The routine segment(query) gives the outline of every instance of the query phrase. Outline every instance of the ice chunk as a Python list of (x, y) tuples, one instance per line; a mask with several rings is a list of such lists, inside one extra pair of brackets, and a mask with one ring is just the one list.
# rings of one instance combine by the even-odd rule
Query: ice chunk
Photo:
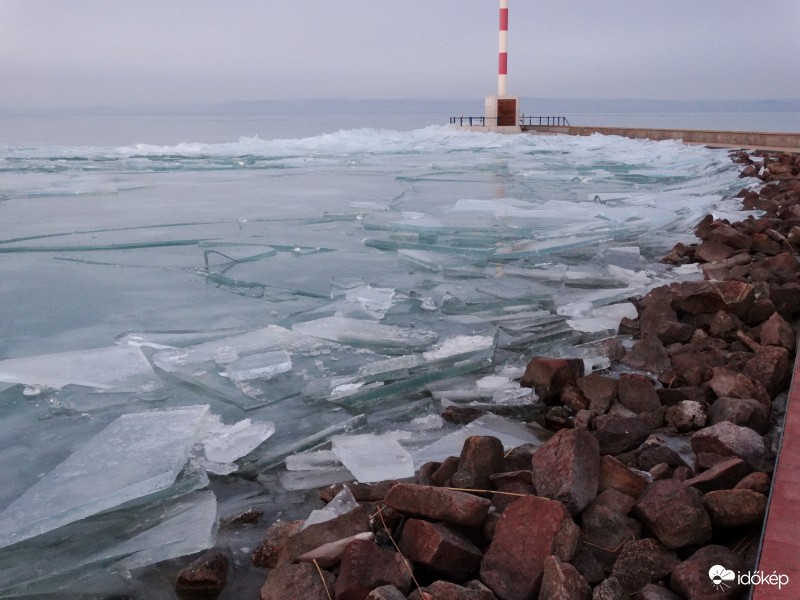
[(0, 381), (58, 388), (71, 384), (113, 391), (151, 391), (161, 387), (161, 382), (155, 374), (140, 348), (131, 346), (112, 346), (110, 347), (10, 359), (0, 361)]
[(332, 450), (319, 450), (319, 451), (299, 453), (286, 457), (286, 468), (290, 471), (300, 471), (319, 470), (341, 468), (342, 464), (337, 455)]
[(437, 414), (432, 414), (426, 416), (414, 418), (407, 425), (408, 428), (414, 431), (425, 431), (441, 429), (444, 425), (443, 417)]
[(445, 436), (433, 443), (416, 451), (414, 455), (415, 464), (423, 464), (429, 461), (441, 461), (450, 456), (459, 456), (465, 440), (471, 436), (493, 436), (500, 439), (505, 448), (512, 448), (527, 443), (542, 444), (552, 435), (544, 429), (535, 429), (525, 424), (492, 414), (487, 414), (473, 421), (460, 429)]
[(359, 303), (369, 312), (381, 316), (392, 307), (395, 294), (394, 288), (379, 288), (368, 285), (346, 290), (345, 297), (348, 302)]
[(359, 506), (350, 489), (345, 485), (342, 489), (323, 509), (313, 510), (302, 526), (302, 530), (311, 525), (328, 521), (352, 511)]
[(213, 546), (217, 527), (217, 502), (211, 491), (201, 491), (171, 499), (93, 516), (60, 529), (0, 550), (0, 595), (7, 597), (21, 595), (32, 597), (62, 590), (68, 584), (118, 571), (124, 573), (131, 569), (198, 552)]
[(255, 379), (268, 379), (277, 374), (287, 372), (292, 369), (292, 362), (290, 357), (283, 349), (274, 351), (252, 355), (236, 359), (226, 366), (226, 375), (231, 378), (237, 381), (249, 381)]
[(494, 338), (491, 336), (480, 336), (482, 335), (470, 336), (460, 335), (446, 339), (434, 349), (423, 353), (423, 357), (429, 361), (436, 361), (455, 356), (476, 353), (492, 348), (494, 344)]
[(343, 468), (312, 471), (281, 471), (278, 475), (278, 480), (283, 488), (290, 491), (317, 489), (325, 486), (348, 481), (352, 481), (356, 478), (348, 469)]
[(231, 425), (225, 425), (217, 415), (210, 415), (205, 422), (206, 431), (202, 443), (205, 456), (210, 461), (218, 463), (231, 463), (252, 451), (271, 436), (276, 431), (273, 422), (258, 422), (254, 423), (248, 418)]
[(411, 456), (396, 440), (371, 434), (350, 436), (337, 436), (332, 439), (332, 449), (348, 470), (352, 472), (356, 479), (361, 482), (373, 482), (391, 479), (402, 479), (415, 476), (414, 462)]
[(411, 349), (424, 348), (434, 343), (438, 337), (437, 333), (430, 330), (407, 328), (389, 325), (385, 325), (366, 320), (352, 319), (340, 316), (334, 316), (295, 324), (291, 330), (310, 336), (338, 342), (349, 345), (373, 347)]
[(298, 336), (290, 330), (274, 325), (243, 334), (207, 342), (184, 348), (164, 350), (155, 354), (153, 358), (154, 362), (159, 368), (172, 372), (184, 365), (212, 361), (222, 364), (232, 363), (242, 356), (272, 349), (283, 348), (290, 344), (298, 341)]
[(13, 502), (0, 515), (0, 547), (11, 545), (140, 497), (155, 493), (172, 485), (185, 463), (201, 432), (201, 424), (208, 410), (206, 405), (130, 414), (119, 417)]

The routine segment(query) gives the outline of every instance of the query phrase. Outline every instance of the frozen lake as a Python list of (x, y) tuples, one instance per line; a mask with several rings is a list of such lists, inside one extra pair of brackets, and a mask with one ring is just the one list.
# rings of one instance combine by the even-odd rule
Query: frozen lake
[[(532, 435), (503, 419), (488, 419), (463, 432), (437, 417), (447, 403), (532, 404), (536, 399), (514, 382), (532, 354), (584, 357), (588, 368), (603, 368), (605, 359), (591, 344), (613, 334), (620, 319), (633, 309), (625, 299), (686, 275), (654, 262), (710, 211), (720, 216), (737, 210), (738, 172), (725, 151), (613, 137), (506, 136), (430, 126), (405, 130), (360, 128), (302, 137), (229, 136), (242, 123), (199, 124), (195, 141), (182, 142), (174, 123), (148, 120), (139, 131), (133, 117), (103, 135), (102, 127), (75, 133), (73, 144), (43, 137), (24, 140), (19, 130), (0, 144), (0, 410), (0, 477), (0, 596), (48, 593), (82, 577), (110, 576), (95, 588), (155, 599), (144, 573), (148, 565), (198, 551), (214, 543), (218, 512), (223, 518), (250, 504), (262, 504), (271, 519), (302, 500), (305, 488), (350, 478), (405, 477), (424, 461), (448, 455), (471, 430), (496, 434), (510, 446)], [(223, 537), (242, 561), (247, 553)]]

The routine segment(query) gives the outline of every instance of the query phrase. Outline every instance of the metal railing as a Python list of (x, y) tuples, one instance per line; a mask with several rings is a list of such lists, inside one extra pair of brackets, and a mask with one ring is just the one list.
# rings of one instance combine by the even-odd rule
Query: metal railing
[[(570, 126), (567, 118), (563, 116), (530, 116), (522, 115), (519, 119), (519, 126)], [(450, 117), (450, 124), (461, 126), (487, 126), (487, 121), (491, 127), (497, 124), (498, 117), (472, 116), (462, 116)]]

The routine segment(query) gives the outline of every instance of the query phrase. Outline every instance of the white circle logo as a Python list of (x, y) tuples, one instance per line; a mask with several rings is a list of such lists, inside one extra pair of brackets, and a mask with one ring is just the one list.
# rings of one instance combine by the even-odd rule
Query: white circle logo
[(734, 581), (736, 576), (734, 572), (725, 568), (721, 565), (713, 565), (710, 569), (708, 574), (714, 587), (719, 591), (732, 587), (726, 582)]

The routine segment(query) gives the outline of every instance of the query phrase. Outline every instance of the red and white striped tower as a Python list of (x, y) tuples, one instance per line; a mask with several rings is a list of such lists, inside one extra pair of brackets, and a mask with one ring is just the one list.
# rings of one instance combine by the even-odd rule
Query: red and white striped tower
[(508, 55), (508, 0), (500, 0), (499, 5), (499, 57), (498, 80), (498, 96), (502, 97), (507, 95), (507, 77)]

